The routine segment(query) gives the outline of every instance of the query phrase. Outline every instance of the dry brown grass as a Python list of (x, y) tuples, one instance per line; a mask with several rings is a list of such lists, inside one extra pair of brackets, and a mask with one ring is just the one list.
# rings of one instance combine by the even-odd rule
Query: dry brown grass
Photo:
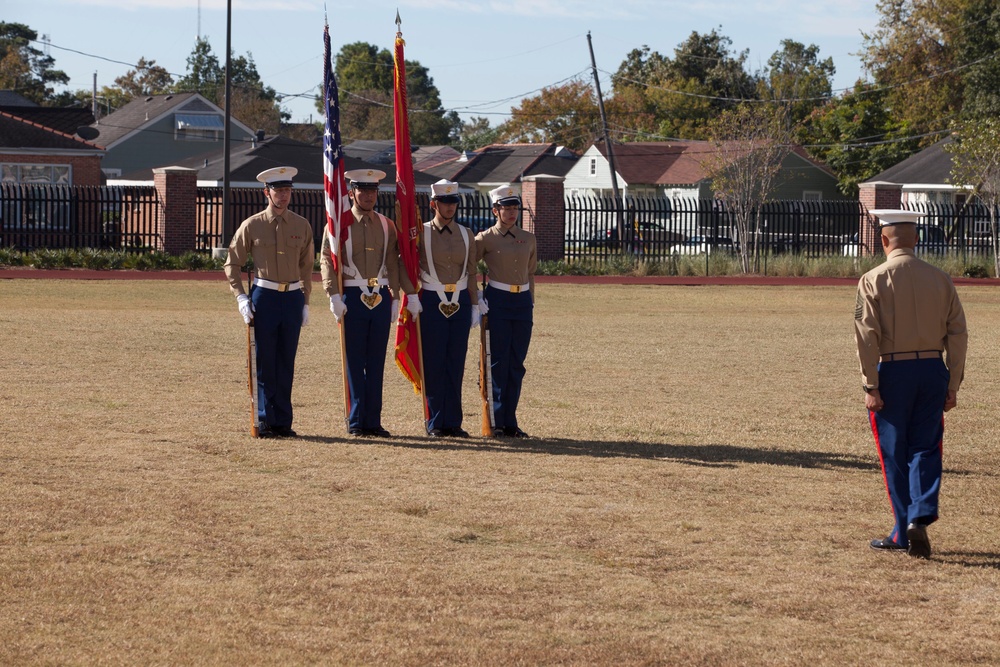
[[(97, 282), (0, 280), (0, 664), (387, 664), (948, 665), (995, 664), (1000, 651), (1000, 537), (997, 530), (1000, 302), (994, 287), (961, 288), (973, 332), (968, 375), (958, 409), (948, 414), (942, 520), (932, 528), (933, 561), (870, 552), (866, 542), (889, 529), (889, 509), (862, 407), (851, 329), (852, 288), (542, 286), (520, 422), (539, 439), (528, 441), (431, 441), (421, 436), (420, 404), (395, 368), (387, 370), (385, 426), (400, 436), (385, 443), (344, 438), (338, 343), (330, 314), (317, 307), (302, 338), (294, 399), (299, 440), (255, 440), (247, 438), (242, 323), (222, 282)], [(472, 342), (466, 388), (467, 428), (479, 427)]]

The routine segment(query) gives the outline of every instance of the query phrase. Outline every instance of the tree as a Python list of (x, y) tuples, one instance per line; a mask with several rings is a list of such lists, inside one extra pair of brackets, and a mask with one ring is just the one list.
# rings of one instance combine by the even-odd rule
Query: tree
[(832, 91), (831, 80), (836, 71), (832, 58), (819, 61), (819, 47), (815, 45), (805, 46), (801, 43), (785, 38), (781, 43), (782, 49), (774, 53), (769, 60), (765, 77), (760, 81), (761, 99), (789, 100), (790, 123), (797, 125), (807, 118), (813, 110), (823, 104), (825, 98), (830, 98)]
[[(282, 120), (290, 119), (290, 114), (281, 109), (277, 93), (273, 88), (264, 85), (257, 70), (251, 53), (244, 56), (230, 56), (231, 113), (243, 123), (255, 129), (262, 129), (269, 134), (277, 134)], [(225, 66), (214, 54), (207, 38), (198, 38), (192, 52), (188, 58), (186, 75), (176, 82), (174, 92), (197, 92), (220, 106), (225, 105)]]
[(897, 120), (886, 105), (887, 91), (859, 81), (851, 92), (828, 102), (814, 110), (796, 129), (796, 141), (805, 146), (812, 156), (826, 163), (838, 176), (838, 189), (847, 197), (857, 197), (858, 184), (872, 177), (906, 158), (918, 149), (919, 139), (913, 137), (910, 125), (905, 121)]
[(575, 150), (583, 150), (601, 136), (602, 128), (596, 97), (591, 84), (576, 79), (562, 85), (545, 88), (536, 96), (522, 100), (520, 105), (511, 109), (511, 118), (500, 127), (500, 134), (504, 140), (519, 142), (554, 142)]
[(986, 118), (959, 124), (958, 139), (944, 148), (954, 156), (950, 180), (953, 185), (971, 188), (971, 193), (987, 206), (989, 213), (995, 276), (1000, 276), (1000, 230), (997, 217), (997, 208), (1000, 203), (1000, 120), (993, 118)]
[[(392, 96), (394, 88), (394, 61), (391, 51), (363, 42), (344, 45), (335, 57), (335, 74), (340, 92), (341, 128), (345, 139), (391, 139), (394, 135)], [(429, 74), (429, 70), (415, 61), (406, 60), (404, 64), (406, 71), (408, 119), (411, 141), (415, 145), (443, 145), (456, 142), (461, 121), (456, 112), (446, 112), (441, 105), (440, 94)], [(317, 108), (323, 113), (323, 100), (317, 100)]]
[(490, 121), (484, 117), (473, 117), (468, 121), (462, 122), (459, 130), (458, 143), (459, 149), (463, 151), (471, 150), (475, 150), (481, 147), (497, 143), (499, 136), (499, 128), (491, 126)]
[(743, 273), (757, 273), (760, 267), (760, 237), (762, 204), (768, 200), (780, 174), (782, 164), (791, 152), (791, 136), (787, 119), (788, 106), (745, 103), (733, 109), (725, 111), (710, 126), (715, 151), (704, 161), (714, 188), (734, 223)]
[(864, 49), (861, 54), (863, 65), (871, 72), (878, 87), (887, 88), (886, 103), (897, 122), (907, 122), (914, 133), (925, 135), (920, 145), (932, 144), (938, 137), (930, 133), (943, 131), (949, 122), (960, 114), (963, 102), (963, 84), (956, 40), (970, 27), (961, 25), (966, 18), (962, 9), (970, 0), (879, 0), (877, 7), (881, 17), (873, 34), (864, 34)]
[(708, 124), (724, 109), (730, 108), (740, 100), (758, 98), (758, 77), (745, 71), (747, 52), (735, 53), (730, 51), (731, 40), (714, 30), (707, 34), (693, 33), (675, 49), (673, 58), (666, 57), (644, 46), (629, 53), (612, 78), (613, 99), (608, 104), (609, 123), (620, 129), (622, 140), (645, 139), (651, 134), (668, 137), (690, 139), (708, 139)]
[(1000, 14), (997, 10), (996, 0), (971, 0), (964, 9), (962, 24), (963, 28), (956, 38), (958, 61), (969, 66), (962, 73), (963, 99), (962, 116), (966, 119), (991, 118), (1000, 115), (1000, 61), (995, 56), (1000, 50)]
[(54, 69), (54, 59), (31, 46), (31, 42), (37, 40), (38, 33), (24, 24), (0, 22), (0, 88), (14, 91), (26, 98), (41, 105), (50, 104), (54, 96), (53, 84), (68, 84), (69, 78), (63, 71)]
[(123, 75), (115, 79), (115, 84), (124, 96), (130, 99), (169, 92), (174, 84), (173, 76), (164, 68), (156, 65), (154, 60), (147, 61), (141, 56), (135, 69), (131, 69)]

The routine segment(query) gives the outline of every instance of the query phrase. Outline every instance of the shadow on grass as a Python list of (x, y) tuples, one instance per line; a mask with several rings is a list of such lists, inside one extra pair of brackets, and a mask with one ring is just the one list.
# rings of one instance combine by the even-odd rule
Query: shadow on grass
[[(755, 448), (721, 444), (697, 445), (682, 445), (640, 442), (607, 442), (554, 438), (502, 439), (472, 437), (467, 440), (454, 438), (438, 439), (403, 436), (389, 440), (373, 438), (357, 438), (349, 441), (361, 444), (372, 444), (433, 450), (460, 450), (488, 452), (532, 453), (563, 456), (588, 456), (600, 458), (629, 458), (671, 461), (688, 465), (711, 467), (735, 467), (741, 464), (766, 464), (802, 468), (872, 470), (879, 470), (873, 454), (871, 458), (841, 453)], [(339, 438), (307, 437), (302, 439), (325, 443), (340, 443), (345, 441)]]
[(958, 565), (969, 568), (984, 568), (1000, 570), (1000, 554), (987, 552), (939, 550), (932, 554), (932, 560), (938, 560), (944, 563), (954, 565)]

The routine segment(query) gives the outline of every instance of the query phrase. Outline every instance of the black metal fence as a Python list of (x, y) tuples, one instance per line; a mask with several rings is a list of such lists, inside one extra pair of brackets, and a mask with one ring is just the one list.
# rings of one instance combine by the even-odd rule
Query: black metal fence
[[(564, 255), (567, 260), (608, 260), (611, 256), (625, 254), (656, 262), (686, 255), (735, 254), (743, 242), (756, 240), (762, 256), (794, 254), (806, 257), (858, 255), (858, 230), (870, 222), (858, 201), (777, 201), (764, 204), (761, 211), (762, 226), (756, 239), (741, 239), (729, 211), (718, 200), (706, 200), (629, 197), (620, 206), (611, 198), (584, 198), (569, 196), (565, 200), (565, 236)], [(28, 250), (44, 248), (108, 248), (142, 252), (158, 247), (157, 210), (161, 203), (153, 186), (75, 186), (0, 184), (0, 246)], [(920, 223), (922, 248), (935, 253), (988, 257), (994, 252), (989, 209), (982, 205), (925, 204), (909, 207), (926, 214)], [(198, 188), (194, 248), (206, 252), (227, 240), (222, 217), (222, 188)], [(311, 221), (318, 249), (325, 225), (325, 204), (322, 190), (296, 189), (290, 208)], [(495, 224), (488, 198), (478, 193), (462, 195), (456, 220), (476, 232)], [(266, 203), (260, 188), (231, 189), (231, 214), (234, 226), (263, 208)], [(381, 192), (375, 208), (393, 219), (396, 199), (393, 192)], [(417, 203), (422, 221), (433, 216), (427, 193), (417, 193)]]

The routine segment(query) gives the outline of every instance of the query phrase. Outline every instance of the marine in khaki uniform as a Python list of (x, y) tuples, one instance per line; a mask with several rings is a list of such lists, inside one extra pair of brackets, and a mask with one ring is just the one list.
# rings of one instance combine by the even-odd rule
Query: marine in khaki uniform
[(526, 370), (524, 365), (531, 337), (535, 288), (534, 275), (537, 264), (536, 241), (534, 235), (517, 226), (521, 202), (518, 189), (509, 184), (498, 187), (490, 192), (493, 213), (497, 220), (496, 225), (476, 235), (477, 264), (480, 259), (486, 263), (488, 280), (482, 301), (489, 313), (490, 346), (494, 412), (494, 435), (521, 438), (529, 437), (519, 426), (516, 413)]
[(926, 527), (937, 520), (942, 469), (943, 413), (957, 405), (957, 394), (964, 376), (967, 345), (966, 317), (950, 276), (917, 258), (914, 251), (917, 240), (916, 219), (924, 214), (898, 210), (871, 210), (881, 223), (881, 241), (888, 259), (859, 280), (855, 312), (855, 332), (866, 406), (879, 454), (895, 522), (887, 537), (870, 541), (873, 550), (904, 552), (919, 558), (929, 558), (931, 550)]
[(427, 405), (427, 433), (433, 437), (453, 436), (466, 438), (470, 436), (462, 427), (462, 384), (471, 327), (478, 326), (481, 317), (476, 280), (476, 242), (472, 232), (454, 221), (459, 203), (458, 184), (443, 179), (432, 185), (431, 207), (435, 213), (434, 218), (423, 225), (418, 243), (421, 287), (419, 294), (421, 314), (418, 320), (421, 333), (424, 376), (424, 395)]
[(343, 273), (343, 294), (338, 290), (338, 281), (330, 253), (331, 235), (324, 234), (320, 263), (324, 289), (330, 298), (330, 308), (339, 323), (342, 319), (349, 398), (348, 433), (352, 435), (390, 437), (381, 422), (384, 370), (391, 321), (396, 318), (402, 266), (394, 223), (374, 210), (377, 200), (379, 182), (387, 175), (380, 170), (360, 169), (346, 172), (354, 220), (342, 237), (341, 266)]
[[(265, 210), (243, 221), (231, 240), (224, 269), (242, 316), (248, 324), (253, 320), (257, 349), (258, 414), (261, 424), (260, 437), (295, 436), (292, 426), (293, 414), (291, 399), (296, 353), (301, 327), (308, 323), (308, 307), (315, 253), (312, 228), (306, 219), (288, 210), (292, 191), (292, 179), (298, 171), (292, 167), (277, 167), (258, 173), (257, 180), (263, 183), (268, 206)], [(256, 275), (246, 294), (240, 271), (249, 258), (253, 259)]]

